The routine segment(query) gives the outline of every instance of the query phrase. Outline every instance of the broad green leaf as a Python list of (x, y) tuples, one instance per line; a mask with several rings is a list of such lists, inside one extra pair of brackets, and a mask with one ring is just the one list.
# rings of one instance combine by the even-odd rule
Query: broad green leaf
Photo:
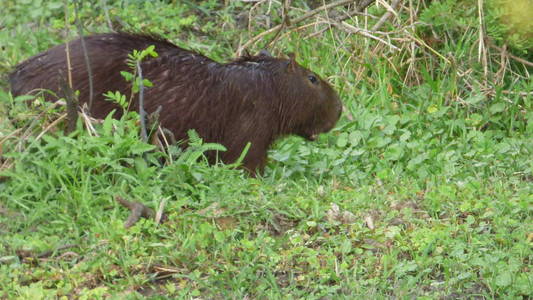
[(504, 111), (506, 106), (505, 103), (499, 102), (501, 103), (496, 103), (490, 106), (489, 111), (493, 114), (499, 113)]
[(342, 148), (346, 147), (348, 143), (348, 133), (344, 132), (337, 137), (337, 147)]
[(503, 270), (496, 276), (495, 281), (496, 285), (501, 287), (505, 287), (511, 285), (512, 281), (512, 276), (511, 272), (507, 271), (508, 270)]

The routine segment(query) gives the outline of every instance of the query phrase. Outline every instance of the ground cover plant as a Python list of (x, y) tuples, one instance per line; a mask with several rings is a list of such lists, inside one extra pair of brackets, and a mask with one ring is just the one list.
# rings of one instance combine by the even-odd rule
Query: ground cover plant
[[(451, 299), (527, 299), (533, 295), (532, 249), (533, 243), (533, 84), (530, 77), (532, 28), (520, 13), (532, 7), (527, 1), (330, 1), (108, 1), (74, 2), (30, 0), (5, 2), (0, 26), (0, 298), (161, 299), (325, 299), (392, 298)], [(82, 114), (71, 133), (65, 133), (66, 108), (32, 96), (14, 97), (8, 93), (7, 73), (20, 61), (83, 33), (107, 32), (112, 29), (153, 31), (186, 48), (196, 50), (223, 62), (239, 54), (267, 48), (276, 56), (295, 51), (299, 62), (327, 78), (339, 92), (344, 104), (343, 116), (335, 129), (311, 144), (293, 136), (278, 142), (272, 150), (264, 177), (251, 178), (234, 166), (208, 166), (201, 154), (212, 147), (191, 132), (191, 147), (184, 151), (174, 145), (164, 151), (140, 138), (138, 114), (132, 112), (119, 119), (94, 120)], [(140, 202), (156, 211), (162, 206), (167, 220), (160, 224), (151, 219), (141, 219), (129, 229), (123, 227), (130, 212), (115, 201), (117, 197)]]

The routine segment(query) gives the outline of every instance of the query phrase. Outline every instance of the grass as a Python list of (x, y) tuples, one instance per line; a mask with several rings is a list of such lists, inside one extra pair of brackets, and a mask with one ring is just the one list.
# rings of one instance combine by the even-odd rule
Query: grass
[[(12, 98), (7, 92), (0, 92), (2, 172), (0, 186), (0, 299), (78, 298), (82, 299), (193, 298), (311, 299), (404, 298), (437, 299), (480, 298), (528, 299), (533, 293), (532, 248), (533, 159), (533, 117), (532, 84), (525, 66), (508, 60), (502, 70), (499, 53), (491, 53), (487, 66), (477, 60), (478, 38), (475, 15), (447, 27), (436, 20), (442, 7), (425, 3), (428, 11), (421, 15), (437, 25), (420, 25), (411, 34), (420, 39), (432, 28), (442, 39), (433, 50), (454, 63), (448, 63), (429, 49), (398, 41), (400, 52), (390, 52), (377, 42), (335, 29), (309, 39), (303, 31), (283, 35), (273, 52), (298, 52), (298, 60), (318, 73), (327, 75), (340, 93), (346, 110), (337, 127), (312, 144), (295, 137), (280, 140), (271, 151), (265, 176), (251, 179), (231, 166), (209, 166), (198, 157), (207, 146), (198, 141), (186, 152), (172, 146), (173, 163), (160, 164), (162, 154), (140, 141), (135, 114), (116, 121), (109, 118), (95, 128), (98, 137), (87, 131), (81, 122), (73, 133), (65, 136), (60, 125), (49, 126), (62, 112), (61, 108), (45, 109), (49, 105), (27, 106), (27, 97)], [(109, 13), (141, 30), (151, 29), (218, 60), (227, 60), (247, 34), (235, 21), (235, 15), (250, 8), (238, 1), (222, 8), (214, 0), (200, 4), (168, 4), (164, 2), (108, 1)], [(2, 75), (20, 61), (64, 40), (64, 2), (50, 0), (45, 7), (37, 1), (6, 1), (11, 16), (0, 23), (1, 67)], [(129, 213), (113, 200), (119, 195), (157, 209), (164, 200), (168, 221), (159, 225), (145, 218), (127, 230), (123, 225)], [(101, 3), (83, 7), (80, 13), (88, 32), (102, 32), (107, 27)], [(408, 11), (400, 10), (399, 20), (407, 23)], [(257, 20), (269, 7), (260, 5)], [(368, 13), (380, 15), (383, 10), (373, 7)], [(76, 36), (72, 18), (70, 36)], [(410, 38), (397, 30), (395, 37)]]

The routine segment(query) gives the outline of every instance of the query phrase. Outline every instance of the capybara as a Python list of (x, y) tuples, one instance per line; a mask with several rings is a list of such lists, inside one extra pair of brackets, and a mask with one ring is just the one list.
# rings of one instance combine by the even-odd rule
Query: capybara
[[(318, 134), (331, 130), (339, 119), (342, 108), (341, 101), (333, 88), (313, 72), (299, 65), (292, 56), (288, 59), (272, 57), (265, 51), (256, 56), (247, 55), (226, 63), (219, 63), (197, 53), (183, 49), (162, 38), (149, 35), (126, 33), (106, 33), (84, 37), (92, 72), (94, 98), (91, 113), (94, 117), (102, 118), (118, 107), (115, 103), (105, 100), (103, 94), (109, 91), (119, 91), (129, 97), (132, 85), (121, 76), (120, 71), (132, 71), (127, 65), (127, 57), (134, 49), (142, 50), (153, 44), (159, 57), (146, 59), (141, 65), (143, 77), (151, 81), (154, 87), (144, 88), (144, 109), (149, 114), (161, 107), (159, 118), (161, 125), (171, 131), (177, 140), (187, 140), (187, 130), (194, 129), (207, 142), (220, 143), (228, 149), (223, 153), (207, 153), (209, 161), (214, 162), (219, 157), (224, 163), (232, 163), (238, 158), (249, 141), (251, 145), (242, 165), (253, 174), (262, 171), (266, 161), (268, 148), (279, 137), (295, 134), (313, 141)], [(60, 85), (66, 83), (67, 71), (66, 45), (62, 44), (37, 55), (17, 65), (9, 77), (12, 94), (19, 95), (43, 89), (51, 90), (61, 97)], [(69, 41), (69, 51), (73, 89), (79, 91), (79, 103), (89, 102), (89, 80), (81, 40)], [(138, 106), (137, 96), (129, 108), (136, 111)]]

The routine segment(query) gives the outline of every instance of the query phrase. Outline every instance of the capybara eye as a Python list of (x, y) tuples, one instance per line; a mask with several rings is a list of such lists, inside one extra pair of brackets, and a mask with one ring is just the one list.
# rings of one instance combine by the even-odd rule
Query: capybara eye
[(316, 84), (318, 83), (318, 81), (317, 77), (313, 75), (309, 75), (308, 78), (311, 83)]

